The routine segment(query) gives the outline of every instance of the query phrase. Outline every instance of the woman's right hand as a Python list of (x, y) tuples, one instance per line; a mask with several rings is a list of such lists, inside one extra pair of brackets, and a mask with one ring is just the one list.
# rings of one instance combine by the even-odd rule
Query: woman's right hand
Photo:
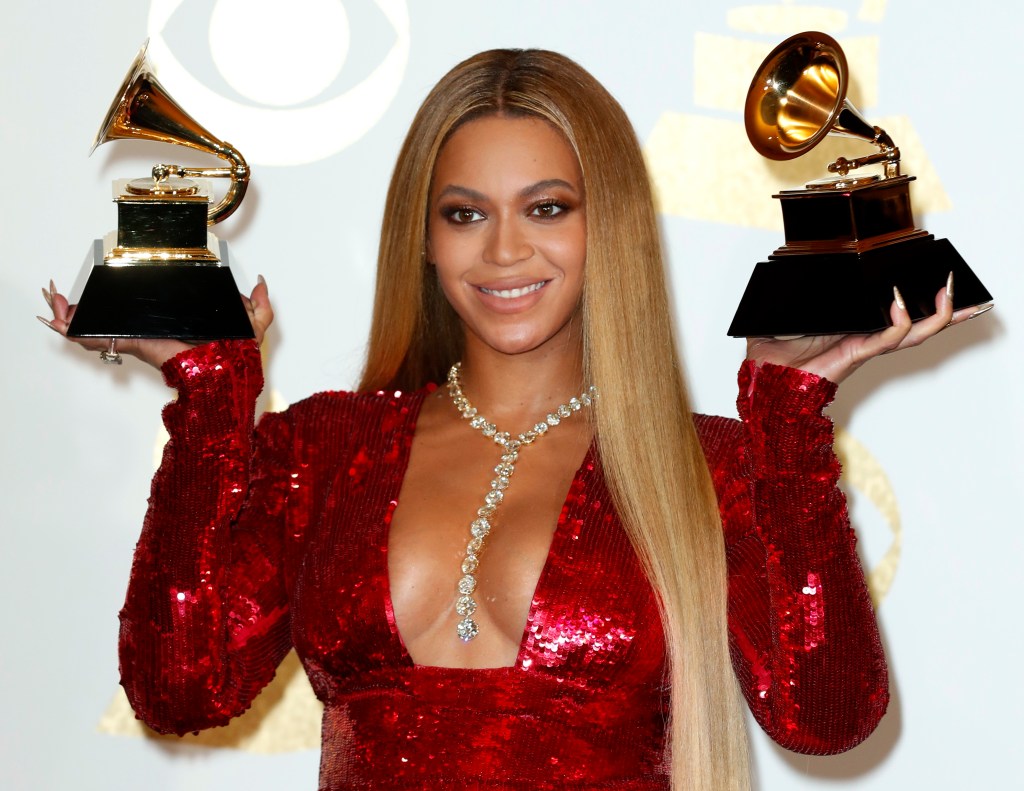
[[(133, 356), (159, 369), (170, 358), (194, 345), (177, 339), (153, 339), (117, 338), (117, 353)], [(240, 295), (249, 316), (257, 343), (261, 343), (265, 333), (274, 318), (265, 280), (259, 275), (257, 284), (249, 297)], [(44, 324), (65, 337), (76, 306), (69, 304), (67, 298), (56, 290), (52, 279), (48, 288), (43, 288), (42, 293), (53, 314), (53, 318), (38, 317)], [(86, 350), (97, 352), (107, 350), (111, 344), (108, 338), (68, 338)]]

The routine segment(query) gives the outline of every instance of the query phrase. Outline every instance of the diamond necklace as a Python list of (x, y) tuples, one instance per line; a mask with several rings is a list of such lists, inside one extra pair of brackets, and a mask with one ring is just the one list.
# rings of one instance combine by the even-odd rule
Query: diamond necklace
[(502, 501), (517, 462), (520, 449), (536, 441), (564, 419), (589, 406), (598, 396), (597, 387), (591, 386), (578, 396), (559, 406), (532, 428), (513, 437), (507, 432), (501, 432), (473, 407), (462, 391), (460, 377), (461, 361), (451, 367), (447, 380), (449, 396), (463, 419), (469, 420), (469, 425), (504, 448), (499, 462), (494, 469), (496, 475), (485, 498), (485, 502), (470, 525), (471, 538), (466, 547), (466, 554), (461, 566), (462, 575), (457, 584), (458, 596), (455, 607), (457, 614), (463, 618), (457, 625), (457, 633), (462, 642), (468, 642), (477, 636), (479, 629), (472, 616), (478, 606), (473, 596), (477, 586), (476, 574), (485, 540), (492, 527), (491, 520)]

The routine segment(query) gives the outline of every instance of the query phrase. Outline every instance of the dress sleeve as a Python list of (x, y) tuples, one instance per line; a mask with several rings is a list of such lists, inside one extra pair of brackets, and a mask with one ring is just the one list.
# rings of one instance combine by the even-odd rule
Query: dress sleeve
[(865, 739), (877, 725), (888, 703), (887, 669), (874, 615), (848, 517), (845, 498), (837, 484), (841, 467), (832, 449), (833, 425), (822, 412), (835, 395), (836, 384), (808, 372), (767, 364), (757, 367), (748, 360), (740, 371), (739, 422), (709, 417), (701, 428), (721, 508), (727, 548), (730, 644), (735, 672), (755, 719), (776, 742), (788, 749), (807, 754), (831, 754), (850, 749)]
[(152, 485), (149, 507), (135, 555), (121, 620), (120, 643), (121, 682), (138, 717), (157, 731), (181, 734), (224, 723), (244, 710), (272, 675), (291, 645), (284, 567), (284, 516), (288, 485), (289, 424), (285, 417), (268, 414), (254, 433), (255, 400), (263, 385), (258, 347), (252, 342), (216, 342), (191, 349), (166, 362), (163, 370), (167, 383), (178, 390), (178, 398), (163, 409), (170, 438)]

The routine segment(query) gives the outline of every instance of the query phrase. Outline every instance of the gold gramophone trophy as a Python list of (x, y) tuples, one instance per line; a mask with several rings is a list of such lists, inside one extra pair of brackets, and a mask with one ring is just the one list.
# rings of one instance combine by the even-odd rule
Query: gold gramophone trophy
[[(747, 135), (755, 149), (770, 160), (788, 160), (805, 154), (830, 134), (864, 140), (877, 145), (880, 151), (852, 160), (841, 157), (827, 167), (835, 176), (776, 194), (782, 208), (786, 242), (754, 270), (727, 334), (738, 337), (876, 332), (891, 325), (889, 313), (894, 286), (898, 287), (913, 321), (935, 313), (935, 295), (943, 287), (951, 270), (954, 274), (954, 308), (961, 309), (992, 301), (989, 293), (947, 239), (940, 240), (914, 225), (908, 186), (914, 177), (900, 174), (900, 152), (885, 130), (867, 123), (846, 98), (848, 79), (846, 59), (836, 40), (820, 32), (803, 32), (780, 43), (764, 60), (750, 84), (744, 112)], [(882, 174), (860, 174), (860, 167), (881, 164)]]
[[(227, 168), (197, 168), (160, 164), (153, 167), (151, 178), (114, 181), (114, 196), (118, 212), (118, 230), (94, 242), (70, 298), (77, 306), (68, 330), (69, 337), (111, 337), (110, 351), (102, 356), (106, 362), (120, 362), (113, 339), (125, 337), (200, 340), (254, 337), (229, 264), (227, 245), (206, 229), (234, 213), (246, 191), (250, 171), (241, 153), (208, 132), (171, 99), (154, 74), (142, 46), (97, 135), (93, 148), (115, 139), (141, 139), (183, 145), (226, 159)], [(193, 178), (230, 178), (229, 188), (223, 198), (211, 207), (210, 186)]]

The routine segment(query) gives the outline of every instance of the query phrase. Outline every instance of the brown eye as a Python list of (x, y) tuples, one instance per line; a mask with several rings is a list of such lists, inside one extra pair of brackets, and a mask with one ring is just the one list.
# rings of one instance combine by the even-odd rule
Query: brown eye
[(469, 224), (475, 222), (484, 218), (483, 214), (477, 210), (470, 207), (459, 206), (442, 209), (441, 214), (450, 222), (454, 224)]
[(564, 204), (557, 202), (545, 202), (535, 206), (530, 214), (540, 218), (547, 219), (555, 217), (563, 213), (567, 208)]

